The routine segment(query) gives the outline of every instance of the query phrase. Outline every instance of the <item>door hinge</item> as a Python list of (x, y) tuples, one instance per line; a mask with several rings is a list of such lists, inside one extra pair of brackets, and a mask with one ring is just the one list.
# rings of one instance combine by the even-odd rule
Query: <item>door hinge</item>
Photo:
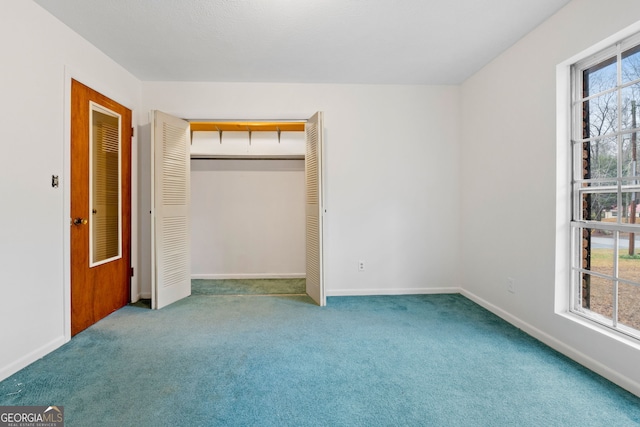
[(134, 137), (134, 127), (132, 127), (131, 130), (131, 137)]
[(133, 277), (134, 277), (134, 269), (132, 266), (130, 269), (130, 276)]

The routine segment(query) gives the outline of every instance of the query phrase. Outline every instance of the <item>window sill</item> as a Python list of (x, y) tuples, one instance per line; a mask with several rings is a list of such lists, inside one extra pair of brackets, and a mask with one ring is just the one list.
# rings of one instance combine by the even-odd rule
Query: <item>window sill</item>
[(592, 321), (578, 314), (570, 312), (558, 312), (557, 315), (570, 321), (586, 328), (591, 331), (605, 336), (619, 343), (630, 347), (636, 350), (640, 351), (640, 340)]

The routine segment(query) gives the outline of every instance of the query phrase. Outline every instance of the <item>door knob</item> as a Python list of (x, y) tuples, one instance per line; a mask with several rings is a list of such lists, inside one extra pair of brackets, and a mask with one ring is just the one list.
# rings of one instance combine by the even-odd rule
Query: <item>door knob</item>
[(87, 219), (81, 218), (76, 218), (72, 220), (74, 226), (75, 225), (84, 225), (88, 223)]

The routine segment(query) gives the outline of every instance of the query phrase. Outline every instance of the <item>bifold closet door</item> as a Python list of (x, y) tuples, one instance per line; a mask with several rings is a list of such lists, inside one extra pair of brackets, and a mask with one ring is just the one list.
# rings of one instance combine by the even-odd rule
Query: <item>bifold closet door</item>
[(306, 195), (305, 199), (306, 209), (306, 292), (318, 305), (324, 306), (326, 302), (323, 279), (323, 266), (322, 245), (323, 223), (322, 170), (322, 148), (323, 116), (322, 112), (318, 112), (308, 120), (305, 127), (306, 137), (305, 172)]
[(152, 270), (152, 308), (159, 309), (191, 294), (190, 248), (190, 218), (189, 214), (190, 198), (190, 131), (188, 122), (159, 111), (154, 111), (152, 127), (152, 171), (153, 193)]

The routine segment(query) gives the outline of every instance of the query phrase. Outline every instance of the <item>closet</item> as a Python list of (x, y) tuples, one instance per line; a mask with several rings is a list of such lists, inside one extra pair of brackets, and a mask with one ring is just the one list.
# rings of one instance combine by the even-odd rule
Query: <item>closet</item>
[(304, 165), (305, 143), (304, 123), (294, 124), (252, 125), (241, 123), (209, 123), (205, 125), (191, 122), (191, 266), (192, 278), (202, 279), (251, 278), (292, 278), (305, 277), (305, 186)]
[[(152, 216), (151, 295), (153, 308), (160, 308), (190, 294), (190, 278), (259, 277), (306, 277), (306, 293), (320, 306), (326, 303), (323, 280), (323, 196), (322, 177), (323, 115), (320, 111), (304, 122), (208, 122), (182, 120), (154, 110), (152, 128)], [(181, 206), (174, 206), (174, 200), (180, 199)]]

